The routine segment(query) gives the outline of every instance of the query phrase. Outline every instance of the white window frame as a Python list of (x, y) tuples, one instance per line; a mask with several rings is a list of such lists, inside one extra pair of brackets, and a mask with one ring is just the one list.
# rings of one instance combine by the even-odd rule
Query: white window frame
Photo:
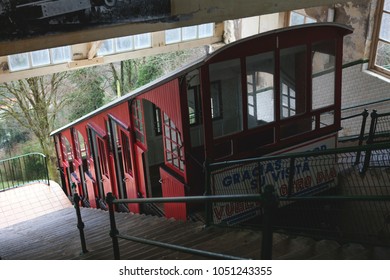
[[(131, 51), (148, 48), (152, 47), (152, 38), (151, 33), (144, 33), (142, 34), (132, 35), (128, 36), (120, 37), (109, 39), (103, 41), (101, 47), (98, 49), (97, 54), (99, 56), (111, 55), (122, 52)], [(120, 43), (128, 41), (130, 47), (122, 47)]]
[[(214, 35), (214, 30), (215, 24), (213, 23), (207, 23), (205, 24), (197, 25), (166, 30), (165, 33), (165, 44), (167, 45), (172, 44), (189, 41), (206, 38), (213, 37)], [(189, 30), (193, 30), (194, 31), (191, 36), (187, 34)]]
[[(294, 10), (295, 11), (290, 11), (288, 21), (288, 25), (291, 26), (302, 24), (305, 24), (317, 22), (317, 20), (301, 12)], [(294, 14), (296, 14), (303, 17), (303, 23), (296, 24), (292, 24), (291, 20), (292, 20)]]
[[(71, 46), (65, 46), (63, 47), (53, 48), (34, 51), (11, 55), (8, 56), (8, 62), (11, 73), (12, 72), (20, 71), (25, 70), (42, 67), (56, 64), (65, 63), (71, 60)], [(54, 58), (54, 54), (57, 50), (61, 50), (64, 55), (63, 59), (58, 60)], [(47, 58), (44, 60), (36, 60), (35, 55), (42, 55)], [(22, 59), (24, 63), (22, 65), (16, 61), (19, 60)]]
[[(387, 68), (377, 64), (377, 54), (379, 48), (385, 45), (388, 49), (390, 55), (390, 26), (386, 25), (387, 29), (386, 30), (388, 34), (389, 38), (383, 38), (382, 36), (385, 24), (384, 15), (385, 15), (387, 19), (390, 19), (390, 0), (378, 0), (377, 12), (376, 13), (372, 43), (371, 55), (370, 57), (369, 68), (375, 72), (379, 73), (387, 78), (390, 78), (390, 62), (388, 70)], [(385, 2), (386, 4), (388, 10), (385, 10)]]

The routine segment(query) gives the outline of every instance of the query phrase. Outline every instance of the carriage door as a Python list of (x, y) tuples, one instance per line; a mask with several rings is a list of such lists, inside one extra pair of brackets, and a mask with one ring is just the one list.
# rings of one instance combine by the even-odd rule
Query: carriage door
[[(185, 184), (180, 179), (179, 175), (184, 175), (185, 170), (183, 146), (181, 136), (173, 121), (163, 112), (163, 130), (164, 148), (165, 166), (160, 168), (160, 182), (161, 184), (163, 197), (178, 197), (185, 196)], [(164, 208), (165, 214), (167, 218), (173, 218), (181, 220), (186, 220), (186, 203), (165, 203)]]
[[(132, 159), (132, 145), (129, 131), (125, 126), (119, 123), (111, 117), (110, 120), (111, 129), (112, 129), (111, 137), (114, 149), (116, 170), (117, 174), (118, 184), (119, 198), (138, 198), (138, 192), (135, 180)], [(129, 210), (134, 213), (139, 213), (140, 209), (138, 204), (132, 203), (128, 205)]]
[(105, 140), (103, 139), (104, 135), (96, 131), (91, 127), (89, 127), (90, 135), (92, 146), (92, 151), (93, 155), (96, 174), (96, 179), (98, 184), (99, 198), (104, 200), (107, 193), (112, 191), (110, 179), (108, 157), (107, 144)]

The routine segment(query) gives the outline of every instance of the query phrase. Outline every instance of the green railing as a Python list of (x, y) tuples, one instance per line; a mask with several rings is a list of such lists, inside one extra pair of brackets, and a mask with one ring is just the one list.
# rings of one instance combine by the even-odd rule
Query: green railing
[[(137, 203), (147, 204), (150, 203), (176, 203), (180, 202), (191, 203), (202, 203), (228, 201), (234, 202), (241, 201), (262, 202), (266, 210), (273, 205), (266, 202), (275, 200), (270, 200), (264, 201), (267, 197), (264, 195), (254, 195), (212, 196), (171, 197), (167, 198), (147, 198), (125, 199), (116, 199), (111, 192), (106, 195), (110, 220), (110, 237), (112, 238), (114, 259), (120, 259), (119, 239), (140, 243), (195, 255), (213, 259), (219, 259), (240, 260), (247, 259), (239, 256), (234, 256), (216, 252), (212, 252), (205, 250), (201, 250), (188, 247), (181, 245), (164, 242), (156, 240), (147, 239), (143, 237), (133, 236), (120, 232), (117, 226), (115, 218), (115, 210), (120, 204)], [(263, 223), (263, 235), (261, 247), (261, 259), (272, 259), (272, 236), (271, 219), (268, 219), (268, 223)], [(82, 253), (88, 253), (84, 231), (84, 224), (81, 217), (80, 210), (80, 199), (78, 194), (74, 194), (75, 208), (78, 221), (77, 226), (80, 232), (80, 238), (82, 250)], [(271, 210), (265, 212), (272, 213)]]
[(10, 158), (4, 160), (0, 160), (0, 191), (2, 191), (35, 182), (45, 183), (45, 184), (49, 185), (49, 179), (46, 156), (40, 153), (31, 153), (19, 156)]
[[(331, 239), (340, 242), (355, 242), (386, 246), (390, 246), (390, 171), (390, 143), (315, 151), (216, 163), (206, 165), (207, 182), (209, 187), (204, 196), (156, 198), (116, 199), (111, 193), (107, 194), (111, 227), (110, 236), (112, 238), (114, 259), (120, 259), (119, 239), (151, 245), (214, 259), (242, 259), (241, 257), (206, 251), (137, 236), (131, 236), (121, 231), (115, 220), (115, 206), (124, 203), (202, 203), (206, 206), (207, 226), (252, 226), (252, 229), (261, 231), (263, 237), (259, 249), (262, 259), (272, 259), (273, 232), (281, 232), (288, 234), (310, 236), (318, 239)], [(84, 225), (78, 213), (78, 223), (83, 251), (88, 253), (83, 231)], [(215, 184), (219, 179), (225, 179), (224, 194), (214, 193), (218, 188)], [(369, 166), (374, 167), (362, 172), (364, 157), (371, 153)], [(220, 209), (229, 209), (228, 213), (235, 213), (242, 220), (222, 215)], [(246, 191), (238, 186), (239, 181), (247, 187)], [(358, 154), (363, 160), (355, 161)], [(76, 211), (80, 205), (76, 203)]]

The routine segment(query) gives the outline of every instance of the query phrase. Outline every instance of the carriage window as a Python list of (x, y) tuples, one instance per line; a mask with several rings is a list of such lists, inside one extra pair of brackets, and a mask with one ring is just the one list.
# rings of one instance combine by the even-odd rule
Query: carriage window
[(145, 143), (144, 131), (143, 122), (142, 108), (141, 104), (141, 100), (138, 99), (133, 102), (132, 108), (133, 120), (135, 132), (136, 139), (142, 143)]
[(190, 87), (187, 91), (188, 105), (189, 117), (189, 121), (190, 125), (196, 125), (200, 123), (199, 104), (199, 87), (197, 86), (195, 87)]
[(286, 84), (282, 82), (281, 94), (282, 102), (281, 100), (282, 106), (282, 114), (283, 118), (294, 116), (296, 113), (296, 99), (295, 90), (290, 87)]
[(328, 41), (315, 44), (312, 47), (312, 92), (312, 109), (316, 109), (332, 105), (334, 105), (335, 95), (335, 47), (336, 45), (334, 41)]
[(78, 160), (82, 160), (81, 149), (81, 145), (79, 137), (79, 133), (80, 134), (76, 129), (72, 129), (72, 134), (74, 141), (75, 147), (75, 151), (76, 159)]
[(167, 163), (169, 163), (180, 170), (180, 171), (184, 171), (184, 161), (183, 146), (180, 133), (176, 127), (173, 121), (164, 113), (164, 131), (165, 153), (165, 158)]
[(122, 151), (123, 160), (124, 166), (124, 171), (127, 173), (131, 174), (132, 172), (131, 158), (130, 145), (129, 139), (126, 133), (125, 133), (121, 130), (120, 129), (120, 134), (121, 142), (120, 140)]
[(246, 59), (247, 75), (247, 91), (248, 113), (248, 127), (251, 128), (271, 122), (275, 120), (274, 117), (274, 55), (272, 51), (268, 53), (261, 54), (249, 57)]
[(242, 106), (241, 79), (241, 66), (239, 58), (222, 62), (211, 64), (209, 69), (210, 77), (211, 112), (213, 119), (213, 131), (214, 137), (220, 137), (242, 131), (243, 126), (242, 123), (243, 113)]
[(217, 82), (212, 82), (210, 86), (211, 106), (211, 111), (212, 119), (217, 119), (222, 117), (222, 112), (221, 108), (222, 104), (221, 87), (221, 85), (219, 81), (215, 81)]
[(306, 95), (306, 46), (298, 46), (296, 47), (282, 49), (280, 55), (280, 87), (281, 111), (280, 115), (281, 119), (304, 113), (305, 113)]
[(104, 140), (97, 138), (98, 150), (99, 162), (102, 174), (108, 177), (109, 177), (108, 162), (108, 160), (106, 152)]
[(162, 135), (162, 127), (161, 116), (161, 112), (160, 108), (153, 104), (154, 123), (154, 127), (155, 135), (157, 136)]
[(88, 152), (88, 148), (87, 144), (84, 139), (83, 135), (77, 130), (75, 130), (77, 135), (78, 140), (80, 148), (81, 156), (83, 158), (87, 158)]
[(63, 159), (65, 160), (72, 161), (73, 159), (73, 153), (72, 148), (68, 140), (63, 136), (62, 135), (62, 139), (63, 153)]

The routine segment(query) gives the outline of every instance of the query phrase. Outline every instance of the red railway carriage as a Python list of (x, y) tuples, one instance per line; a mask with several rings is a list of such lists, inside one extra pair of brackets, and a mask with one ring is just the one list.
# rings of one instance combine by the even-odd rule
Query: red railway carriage
[[(64, 191), (69, 195), (75, 191), (79, 192), (88, 206), (105, 208), (105, 194), (110, 191), (120, 198), (189, 196), (203, 194), (205, 190), (203, 169), (205, 160), (215, 162), (222, 160), (237, 159), (312, 147), (325, 141), (328, 146), (336, 146), (336, 135), (340, 125), (342, 53), (343, 37), (352, 32), (348, 28), (333, 24), (312, 24), (303, 26), (272, 31), (229, 44), (208, 56), (172, 74), (151, 83), (119, 99), (52, 133), (55, 141)], [(163, 205), (162, 210), (168, 218), (186, 219), (193, 206), (180, 203)], [(146, 211), (138, 205), (125, 205), (125, 209), (136, 213)]]

